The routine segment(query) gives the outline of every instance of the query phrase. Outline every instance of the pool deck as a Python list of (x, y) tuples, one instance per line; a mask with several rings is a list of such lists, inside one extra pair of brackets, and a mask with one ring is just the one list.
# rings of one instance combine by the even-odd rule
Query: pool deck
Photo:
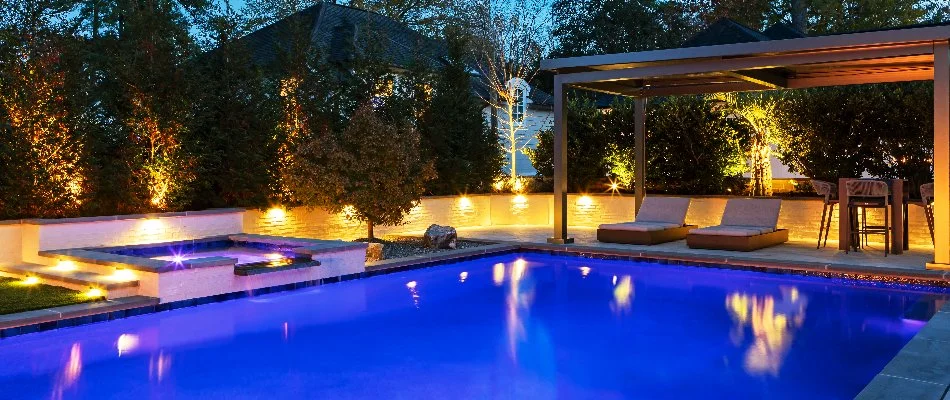
[[(523, 248), (547, 249), (664, 259), (672, 259), (687, 262), (730, 264), (799, 270), (832, 272), (920, 279), (950, 283), (950, 271), (925, 269), (925, 265), (933, 259), (933, 248), (912, 248), (900, 255), (884, 256), (882, 247), (873, 243), (862, 251), (846, 253), (837, 249), (837, 243), (829, 240), (828, 246), (817, 250), (812, 242), (790, 242), (773, 247), (750, 252), (745, 252), (693, 249), (687, 247), (685, 240), (650, 246), (603, 243), (596, 241), (596, 229), (584, 227), (572, 227), (568, 232), (576, 241), (572, 245), (550, 245), (545, 240), (552, 235), (551, 228), (546, 226), (500, 226), (487, 228), (459, 228), (458, 233), (461, 238), (519, 244)], [(407, 235), (421, 235), (421, 232), (406, 232)]]

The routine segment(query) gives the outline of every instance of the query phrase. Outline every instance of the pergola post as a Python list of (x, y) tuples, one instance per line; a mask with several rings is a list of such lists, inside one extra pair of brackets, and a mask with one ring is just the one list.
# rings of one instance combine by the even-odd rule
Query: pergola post
[(934, 263), (927, 266), (933, 268), (950, 268), (950, 44), (946, 41), (934, 42), (934, 152), (933, 157), (934, 179), (934, 202), (933, 206), (934, 222)]
[(553, 229), (553, 236), (548, 239), (548, 243), (561, 244), (573, 243), (573, 238), (567, 237), (567, 135), (566, 129), (567, 107), (567, 101), (564, 84), (561, 75), (555, 75), (554, 80), (553, 106), (554, 116), (553, 170), (554, 192)]
[(645, 137), (645, 129), (646, 123), (645, 116), (646, 98), (639, 97), (635, 99), (635, 154), (634, 158), (635, 180), (634, 186), (635, 202), (635, 213), (638, 213), (643, 202), (645, 194), (644, 188), (646, 164)]

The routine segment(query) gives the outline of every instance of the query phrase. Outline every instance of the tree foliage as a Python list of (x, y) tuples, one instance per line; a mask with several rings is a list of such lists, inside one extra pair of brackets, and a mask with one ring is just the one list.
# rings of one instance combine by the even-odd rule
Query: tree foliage
[(452, 194), (489, 191), (494, 180), (500, 173), (504, 161), (497, 137), (487, 128), (478, 97), (472, 96), (472, 78), (466, 56), (468, 51), (466, 38), (456, 30), (450, 30), (447, 37), (447, 64), (431, 77), (433, 83), (431, 99), (426, 106), (418, 125), (422, 139), (422, 147), (426, 156), (434, 159), (438, 177), (428, 185), (428, 192), (435, 194)]

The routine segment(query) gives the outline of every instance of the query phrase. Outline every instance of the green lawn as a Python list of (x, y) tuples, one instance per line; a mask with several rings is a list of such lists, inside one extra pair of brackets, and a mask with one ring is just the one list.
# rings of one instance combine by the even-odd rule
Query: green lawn
[(98, 300), (86, 297), (80, 292), (64, 288), (42, 284), (24, 285), (19, 279), (0, 277), (0, 315), (47, 308)]

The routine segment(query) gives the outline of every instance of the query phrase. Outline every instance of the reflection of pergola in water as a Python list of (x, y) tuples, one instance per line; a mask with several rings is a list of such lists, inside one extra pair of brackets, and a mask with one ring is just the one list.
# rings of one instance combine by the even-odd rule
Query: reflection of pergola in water
[(566, 88), (571, 87), (636, 98), (635, 157), (635, 197), (638, 210), (644, 195), (645, 157), (645, 116), (646, 97), (764, 90), (788, 88), (792, 89), (857, 84), (934, 80), (935, 251), (933, 267), (950, 267), (950, 25), (935, 25), (845, 34), (681, 48), (662, 50), (544, 60), (541, 68), (554, 71), (554, 235), (549, 241), (553, 243), (572, 242), (567, 232), (567, 175)]

